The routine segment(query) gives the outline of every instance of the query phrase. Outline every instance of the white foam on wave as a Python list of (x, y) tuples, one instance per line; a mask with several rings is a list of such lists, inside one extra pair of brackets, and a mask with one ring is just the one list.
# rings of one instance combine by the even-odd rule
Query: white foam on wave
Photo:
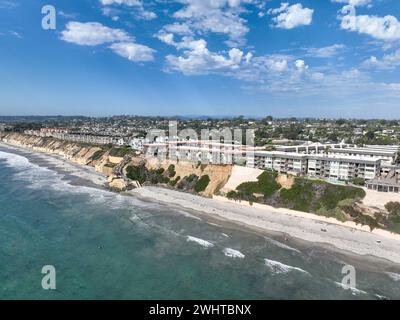
[(274, 245), (283, 249), (285, 249), (296, 252), (297, 253), (301, 253), (298, 249), (291, 247), (285, 244), (275, 240), (271, 238), (265, 237), (266, 240), (270, 243)]
[(280, 274), (287, 273), (292, 271), (296, 271), (304, 273), (309, 274), (308, 272), (300, 268), (284, 264), (280, 262), (268, 259), (264, 259), (265, 263), (265, 264), (272, 272), (276, 274)]
[(223, 251), (223, 252), (225, 255), (226, 256), (234, 258), (245, 258), (245, 255), (239, 251), (231, 248), (225, 248)]
[(199, 221), (203, 220), (201, 218), (189, 213), (185, 211), (179, 210), (177, 210), (178, 213), (186, 217), (191, 218), (197, 220), (201, 220)]
[(191, 236), (187, 236), (187, 241), (190, 242), (194, 242), (202, 246), (202, 247), (209, 248), (214, 246), (214, 244), (208, 241), (198, 238)]
[(42, 189), (50, 189), (64, 193), (81, 194), (88, 195), (90, 203), (107, 205), (112, 209), (125, 209), (131, 206), (144, 208), (153, 207), (158, 207), (158, 205), (142, 201), (139, 199), (132, 197), (124, 196), (102, 189), (85, 186), (72, 185), (69, 181), (65, 179), (65, 175), (56, 171), (47, 168), (30, 162), (28, 158), (17, 154), (0, 151), (0, 159), (5, 161), (6, 165), (18, 170), (13, 176), (14, 179), (27, 182), (26, 187), (37, 190)]
[(339, 282), (335, 282), (335, 285), (345, 290), (350, 290), (352, 294), (353, 295), (368, 294), (367, 292), (353, 287), (350, 287), (346, 285)]
[(400, 281), (400, 274), (391, 272), (385, 272), (386, 276), (387, 275), (393, 280), (397, 282), (398, 281)]

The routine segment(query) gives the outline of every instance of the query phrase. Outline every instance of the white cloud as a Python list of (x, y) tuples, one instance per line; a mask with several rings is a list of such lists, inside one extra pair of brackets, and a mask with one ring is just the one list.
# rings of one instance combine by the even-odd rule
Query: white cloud
[(109, 48), (119, 55), (131, 61), (137, 62), (152, 61), (154, 60), (153, 52), (154, 54), (155, 50), (143, 45), (137, 44), (132, 42), (123, 42), (117, 43), (112, 44)]
[(340, 3), (345, 4), (347, 4), (353, 6), (361, 6), (370, 5), (372, 2), (372, 0), (332, 0), (332, 2)]
[(235, 46), (238, 44), (243, 44), (245, 41), (244, 37), (248, 33), (249, 29), (246, 25), (247, 21), (240, 16), (245, 10), (243, 5), (250, 4), (255, 4), (259, 2), (259, 0), (175, 0), (175, 1), (184, 5), (184, 7), (175, 12), (173, 16), (178, 19), (185, 22), (186, 26), (194, 32), (201, 34), (208, 32), (223, 34), (227, 35), (230, 39), (226, 43), (231, 46)]
[(157, 34), (156, 33), (156, 37), (161, 41), (169, 45), (177, 46), (174, 40), (174, 34), (170, 33), (165, 33), (161, 32)]
[(308, 48), (306, 49), (308, 57), (309, 56), (320, 58), (329, 58), (334, 56), (343, 51), (346, 47), (345, 45), (341, 44), (335, 44), (333, 45), (324, 47), (316, 48)]
[(183, 54), (177, 55), (169, 55), (166, 57), (167, 71), (177, 71), (187, 75), (195, 75), (218, 74), (246, 81), (255, 82), (270, 82), (277, 81), (282, 77), (286, 79), (291, 79), (292, 82), (299, 81), (299, 79), (307, 74), (309, 67), (304, 60), (296, 59), (289, 56), (279, 55), (255, 56), (249, 52), (246, 54), (241, 50), (237, 48), (233, 48), (226, 52), (212, 52), (207, 47), (207, 42), (203, 39), (196, 40), (191, 37), (183, 37), (180, 42), (175, 42), (173, 34), (161, 34), (158, 38), (166, 43), (174, 46), (177, 50), (181, 50)]
[(304, 60), (299, 59), (295, 61), (295, 65), (298, 70), (301, 71), (307, 70), (309, 67), (310, 66), (306, 65)]
[(296, 27), (308, 25), (312, 24), (312, 19), (314, 10), (307, 8), (303, 8), (302, 4), (298, 3), (290, 6), (289, 3), (281, 3), (281, 6), (279, 8), (273, 9), (268, 10), (268, 14), (273, 15), (277, 15), (271, 20), (274, 22), (274, 26), (278, 28), (288, 29), (292, 29)]
[(354, 6), (348, 5), (343, 7), (339, 15), (339, 19), (341, 20), (341, 28), (345, 30), (366, 34), (378, 40), (391, 41), (400, 40), (400, 23), (398, 19), (392, 15), (388, 15), (383, 17), (370, 15), (357, 15)]
[(144, 45), (138, 44), (134, 42), (134, 38), (123, 30), (110, 28), (97, 22), (79, 23), (81, 22), (68, 22), (65, 30), (61, 32), (61, 40), (79, 45), (90, 46), (96, 46), (104, 44), (111, 43), (109, 47), (113, 52), (131, 61), (137, 62), (144, 61), (152, 61), (155, 50)]
[(59, 15), (65, 18), (72, 19), (76, 18), (79, 15), (75, 13), (68, 13), (62, 10), (60, 10), (59, 12), (58, 10), (58, 15)]
[(180, 35), (192, 35), (193, 33), (193, 32), (188, 24), (184, 23), (175, 23), (166, 25), (163, 27), (163, 31)]
[[(140, 0), (100, 0), (100, 2), (103, 6), (118, 5), (125, 5), (130, 7), (134, 7), (136, 10), (136, 14), (135, 14), (137, 18), (147, 20), (151, 20), (157, 18), (157, 16), (154, 12), (146, 10), (142, 1)], [(114, 19), (115, 15), (111, 17)]]
[(140, 6), (142, 5), (141, 1), (137, 0), (100, 0), (101, 4), (104, 5), (109, 5), (116, 4), (121, 5), (123, 4), (129, 6)]
[(349, 4), (350, 5), (356, 7), (360, 7), (368, 5), (371, 5), (372, 1), (373, 0), (332, 0), (332, 2), (341, 3)]
[(363, 66), (366, 67), (371, 67), (381, 69), (385, 69), (387, 70), (394, 69), (399, 66), (400, 66), (400, 49), (399, 49), (394, 52), (390, 54), (386, 54), (381, 58), (383, 59), (379, 59), (375, 56), (372, 56), (368, 59), (363, 62)]
[(23, 38), (20, 33), (17, 32), (13, 30), (9, 30), (9, 34), (17, 38), (21, 39)]
[(194, 40), (190, 38), (184, 38), (182, 42), (178, 44), (178, 48), (184, 50), (183, 55), (181, 56), (167, 55), (166, 60), (168, 65), (167, 70), (173, 71), (172, 70), (181, 72), (187, 75), (192, 74), (198, 75), (201, 74), (208, 74), (217, 71), (225, 71), (236, 68), (241, 61), (244, 53), (237, 49), (231, 49), (228, 54), (228, 56), (211, 52), (207, 48), (207, 43), (204, 39), (198, 40)]
[(0, 9), (13, 9), (19, 6), (19, 4), (13, 1), (5, 0), (1, 0), (0, 3)]
[(120, 29), (113, 29), (103, 25), (97, 22), (89, 22), (85, 23), (75, 22), (67, 22), (66, 29), (61, 32), (61, 39), (67, 42), (74, 43), (80, 45), (95, 46), (107, 43), (115, 42), (119, 41), (123, 41), (123, 42), (132, 40), (132, 38), (129, 34), (124, 31)]

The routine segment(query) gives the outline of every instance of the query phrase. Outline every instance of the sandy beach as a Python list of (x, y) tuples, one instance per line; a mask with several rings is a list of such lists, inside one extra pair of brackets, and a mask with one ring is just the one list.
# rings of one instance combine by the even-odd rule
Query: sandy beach
[(16, 146), (8, 143), (0, 142), (0, 146), (19, 152), (26, 152), (35, 155), (35, 158), (40, 159), (46, 162), (50, 167), (52, 166), (58, 169), (64, 171), (73, 176), (84, 180), (99, 187), (103, 187), (107, 181), (107, 177), (99, 172), (96, 172), (94, 167), (81, 165), (66, 159), (61, 155), (54, 153), (47, 153), (36, 150), (33, 150), (27, 147), (20, 145)]
[(341, 250), (363, 256), (374, 256), (400, 265), (400, 235), (391, 234), (393, 236), (373, 233), (338, 224), (331, 223), (315, 219), (310, 219), (306, 214), (299, 212), (295, 215), (287, 209), (276, 209), (266, 206), (247, 206), (243, 204), (230, 202), (219, 197), (211, 199), (167, 189), (155, 187), (145, 187), (130, 191), (130, 194), (146, 199), (163, 203), (177, 205), (187, 209), (194, 210), (207, 216), (211, 216), (218, 219), (231, 221), (250, 229), (270, 231), (287, 234), (292, 237), (310, 242), (314, 244), (327, 244)]
[[(274, 208), (269, 206), (257, 204), (251, 205), (245, 202), (236, 202), (215, 195), (213, 199), (159, 187), (144, 187), (127, 192), (132, 196), (153, 202), (176, 206), (195, 211), (200, 215), (218, 220), (231, 222), (248, 230), (283, 233), (295, 238), (315, 244), (326, 244), (339, 250), (362, 256), (374, 256), (400, 265), (400, 235), (395, 234), (382, 230), (369, 231), (369, 227), (355, 224), (351, 222), (342, 223), (335, 219), (322, 217), (312, 214), (281, 208)], [(100, 187), (106, 182), (106, 177), (95, 171), (93, 167), (79, 165), (63, 158), (61, 155), (38, 152), (27, 148), (12, 146), (8, 144), (0, 144), (13, 149), (33, 153), (36, 157), (40, 157), (52, 166), (65, 171), (72, 175), (92, 183)]]

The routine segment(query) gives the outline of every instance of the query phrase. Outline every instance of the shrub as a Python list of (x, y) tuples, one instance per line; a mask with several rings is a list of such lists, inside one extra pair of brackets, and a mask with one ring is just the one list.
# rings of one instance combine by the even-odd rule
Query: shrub
[(168, 175), (171, 179), (172, 178), (176, 175), (175, 167), (176, 166), (172, 164), (170, 165), (169, 166), (167, 170), (168, 174)]
[(365, 184), (365, 179), (357, 177), (355, 179), (354, 177), (351, 181), (352, 184), (360, 186), (364, 186)]
[(132, 148), (128, 146), (124, 146), (126, 147), (120, 147), (122, 148), (115, 147), (111, 149), (109, 155), (115, 157), (123, 157), (127, 154), (132, 151)]
[(207, 187), (209, 185), (210, 179), (208, 175), (204, 175), (197, 181), (194, 188), (197, 193), (204, 191)]
[(145, 165), (140, 165), (138, 166), (128, 166), (126, 170), (127, 174), (127, 176), (129, 179), (138, 181), (141, 185), (142, 184), (147, 181), (148, 177), (148, 171)]
[(97, 151), (92, 155), (90, 159), (94, 161), (98, 160), (103, 156), (104, 152), (104, 150), (99, 150)]
[(176, 187), (179, 189), (188, 190), (192, 190), (196, 184), (198, 180), (198, 176), (194, 174), (189, 175), (191, 176), (187, 176), (180, 180)]
[(173, 180), (170, 181), (169, 184), (174, 187), (175, 187), (178, 182), (179, 182), (180, 178), (180, 176), (177, 177)]
[(311, 181), (307, 181), (303, 179), (295, 178), (295, 184), (289, 189), (281, 189), (279, 196), (280, 200), (287, 206), (299, 211), (310, 212), (314, 193), (313, 182)]
[(354, 219), (354, 222), (359, 223), (362, 225), (367, 225), (370, 227), (371, 231), (374, 229), (379, 227), (379, 225), (377, 221), (372, 217), (367, 215), (360, 214), (359, 216)]
[(388, 202), (385, 206), (386, 210), (388, 211), (390, 216), (396, 216), (400, 217), (400, 203), (398, 202)]
[(360, 188), (348, 186), (343, 186), (335, 185), (327, 183), (322, 183), (325, 185), (324, 190), (320, 199), (319, 203), (324, 206), (328, 209), (333, 209), (337, 206), (339, 202), (345, 199), (351, 199), (358, 200), (364, 198), (366, 194), (364, 190)]
[(273, 194), (282, 187), (275, 180), (277, 175), (276, 173), (264, 171), (258, 178), (258, 182), (245, 182), (238, 186), (236, 190), (238, 191), (239, 197), (245, 200), (254, 201), (255, 199), (254, 194), (256, 193), (263, 194), (264, 198), (267, 198), (273, 195)]
[(237, 192), (233, 191), (229, 191), (227, 194), (227, 198), (230, 199), (237, 199), (239, 197)]

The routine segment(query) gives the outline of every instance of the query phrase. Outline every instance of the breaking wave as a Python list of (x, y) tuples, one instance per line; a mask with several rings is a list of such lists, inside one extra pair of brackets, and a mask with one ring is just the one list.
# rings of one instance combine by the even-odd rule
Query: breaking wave
[(214, 244), (208, 241), (198, 238), (191, 236), (187, 236), (187, 241), (190, 242), (194, 242), (202, 246), (202, 247), (209, 248), (214, 246)]
[(278, 241), (271, 238), (265, 237), (266, 241), (274, 245), (283, 249), (285, 249), (296, 252), (297, 253), (301, 253), (298, 249), (291, 247), (283, 243)]
[(117, 209), (126, 208), (130, 206), (139, 207), (159, 207), (159, 205), (142, 201), (136, 198), (132, 197), (123, 196), (100, 188), (96, 188), (88, 186), (79, 186), (71, 184), (66, 175), (31, 162), (26, 157), (12, 153), (0, 151), (0, 160), (3, 160), (6, 165), (17, 170), (13, 175), (13, 179), (27, 182), (26, 187), (37, 190), (52, 190), (62, 193), (79, 194), (88, 195), (90, 203), (99, 204), (103, 204), (108, 206), (112, 209)]
[(339, 282), (335, 282), (335, 285), (345, 290), (350, 290), (353, 295), (365, 294), (369, 294), (368, 293), (362, 290), (352, 287), (350, 287), (346, 285)]
[(287, 273), (292, 271), (296, 271), (304, 273), (309, 274), (308, 272), (300, 268), (284, 264), (280, 262), (268, 259), (264, 259), (265, 263), (265, 264), (273, 273), (278, 274), (282, 274)]
[(235, 258), (245, 258), (245, 255), (239, 251), (231, 248), (225, 248), (223, 251), (223, 254), (224, 252), (225, 256)]
[(397, 282), (398, 281), (400, 281), (400, 274), (391, 272), (385, 272), (386, 276), (387, 275), (393, 280)]

